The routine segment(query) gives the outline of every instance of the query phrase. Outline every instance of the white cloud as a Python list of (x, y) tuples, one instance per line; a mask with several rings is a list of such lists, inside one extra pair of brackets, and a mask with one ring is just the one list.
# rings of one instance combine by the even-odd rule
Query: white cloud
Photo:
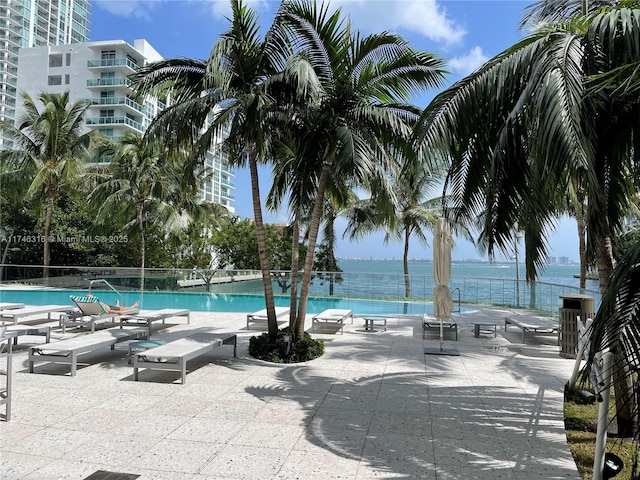
[(465, 55), (452, 58), (448, 63), (449, 67), (456, 73), (465, 76), (469, 74), (485, 63), (489, 58), (483, 51), (481, 47), (475, 46)]
[(93, 4), (103, 9), (116, 16), (129, 17), (147, 19), (151, 18), (150, 12), (160, 3), (166, 0), (94, 0)]
[(447, 44), (457, 44), (461, 42), (466, 32), (461, 26), (448, 16), (447, 12), (437, 0), (335, 0), (330, 4), (335, 7), (341, 6), (344, 14), (350, 14), (352, 20), (357, 21), (356, 27), (361, 30), (369, 32), (376, 32), (384, 30), (415, 33), (436, 42)]

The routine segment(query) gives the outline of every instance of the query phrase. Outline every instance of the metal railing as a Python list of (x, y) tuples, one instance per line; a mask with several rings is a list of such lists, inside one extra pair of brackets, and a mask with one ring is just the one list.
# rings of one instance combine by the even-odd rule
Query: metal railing
[[(518, 290), (514, 279), (496, 278), (452, 277), (449, 286), (452, 292), (456, 292), (458, 305), (482, 304), (515, 308), (519, 305), (524, 308), (554, 313), (562, 306), (562, 295), (586, 294), (594, 297), (596, 309), (599, 305), (601, 296), (598, 291), (578, 288), (573, 286), (541, 282), (530, 283), (521, 281)], [(330, 297), (352, 299), (373, 299), (402, 302), (430, 302), (435, 283), (431, 275), (410, 275), (412, 296), (406, 298), (404, 275), (380, 272), (372, 273), (344, 272), (314, 272), (310, 293), (314, 297)], [(42, 266), (12, 265), (3, 265), (3, 284), (69, 289), (86, 289), (98, 279), (108, 282), (109, 286), (120, 291), (140, 289), (141, 273), (139, 268), (119, 267), (85, 267), (52, 266), (48, 268), (48, 276), (44, 279)], [(144, 289), (148, 291), (187, 292), (208, 292), (216, 294), (244, 294), (259, 295), (264, 291), (260, 271), (248, 270), (144, 269)], [(274, 292), (279, 295), (287, 295), (291, 288), (289, 271), (272, 271)], [(517, 289), (520, 295), (519, 302), (516, 298)]]

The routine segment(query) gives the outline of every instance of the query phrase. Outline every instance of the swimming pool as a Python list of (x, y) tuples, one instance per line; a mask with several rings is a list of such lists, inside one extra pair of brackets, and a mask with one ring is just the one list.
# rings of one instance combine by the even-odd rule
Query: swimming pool
[[(194, 311), (219, 312), (238, 312), (249, 313), (265, 308), (264, 295), (196, 293), (182, 292), (171, 293), (163, 292), (143, 292), (131, 291), (121, 292), (121, 297), (112, 291), (93, 291), (103, 302), (112, 304), (119, 299), (121, 305), (130, 305), (140, 300), (140, 308), (147, 309), (174, 308), (188, 309)], [(389, 301), (370, 299), (353, 299), (329, 297), (313, 297), (308, 300), (307, 313), (314, 314), (330, 308), (350, 309), (359, 314), (433, 314), (433, 303)], [(86, 295), (88, 290), (40, 290), (36, 289), (20, 290), (0, 290), (0, 302), (16, 302), (34, 305), (59, 304), (70, 304), (69, 295)], [(275, 306), (288, 306), (290, 301), (288, 296), (275, 296)]]

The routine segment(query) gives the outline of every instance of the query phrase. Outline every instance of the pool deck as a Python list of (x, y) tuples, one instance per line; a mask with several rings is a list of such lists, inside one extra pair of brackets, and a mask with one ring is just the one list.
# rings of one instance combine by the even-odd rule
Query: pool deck
[[(314, 337), (326, 339), (326, 355), (306, 364), (278, 365), (258, 361), (248, 355), (248, 339), (260, 332), (246, 330), (246, 314), (193, 312), (190, 324), (169, 320), (166, 325), (154, 325), (154, 339), (172, 340), (204, 326), (238, 334), (238, 357), (233, 359), (231, 347), (222, 347), (213, 354), (190, 363), (185, 385), (180, 385), (178, 372), (140, 371), (140, 381), (134, 383), (132, 366), (128, 364), (126, 343), (82, 357), (76, 377), (69, 376), (68, 366), (38, 364), (35, 373), (28, 373), (28, 346), (43, 342), (39, 337), (22, 337), (14, 353), (13, 412), (11, 422), (0, 422), (0, 479), (84, 479), (99, 470), (129, 474), (141, 480), (270, 479), (322, 479), (419, 478), (443, 480), (476, 480), (581, 479), (567, 445), (563, 419), (563, 389), (572, 371), (574, 360), (561, 358), (554, 336), (530, 335), (523, 345), (519, 329), (504, 330), (504, 317), (510, 310), (480, 307), (473, 313), (458, 315), (458, 341), (445, 339), (445, 349), (457, 349), (459, 356), (424, 354), (425, 348), (439, 348), (439, 337), (431, 335), (424, 341), (419, 319), (389, 318), (386, 331), (366, 332), (361, 318), (345, 325), (344, 335), (318, 334)], [(498, 325), (497, 334), (474, 337), (473, 321), (492, 321)], [(52, 340), (83, 334), (52, 330)]]

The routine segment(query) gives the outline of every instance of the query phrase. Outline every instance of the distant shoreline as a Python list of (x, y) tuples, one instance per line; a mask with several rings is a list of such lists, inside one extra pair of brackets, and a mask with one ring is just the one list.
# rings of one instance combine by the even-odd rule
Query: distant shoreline
[[(508, 261), (504, 260), (498, 261), (491, 261), (479, 259), (452, 259), (453, 263), (483, 264), (486, 265), (515, 265), (515, 261)], [(402, 258), (387, 258), (383, 259), (363, 258), (337, 258), (337, 262), (344, 261), (375, 262), (402, 262)], [(579, 267), (579, 264), (574, 262), (569, 262), (567, 263), (553, 263), (548, 265), (563, 267), (566, 266)], [(415, 263), (432, 263), (432, 259), (416, 258), (412, 258), (407, 261)], [(523, 265), (524, 261), (519, 263)], [(578, 276), (575, 278), (579, 278), (579, 274)]]

